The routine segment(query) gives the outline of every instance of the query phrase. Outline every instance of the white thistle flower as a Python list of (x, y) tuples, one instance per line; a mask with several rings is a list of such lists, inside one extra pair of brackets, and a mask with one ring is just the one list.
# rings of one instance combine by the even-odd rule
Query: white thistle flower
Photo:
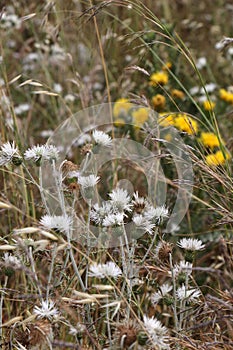
[(113, 209), (112, 204), (108, 201), (104, 201), (100, 207), (98, 203), (97, 203), (93, 206), (91, 210), (90, 215), (91, 220), (95, 222), (97, 224), (101, 224), (104, 218), (108, 215), (113, 213)]
[(103, 218), (102, 225), (106, 227), (112, 226), (121, 225), (123, 224), (124, 217), (124, 213), (120, 212), (122, 213), (117, 212), (119, 213), (112, 213), (108, 214), (104, 219)]
[(148, 206), (148, 202), (144, 197), (140, 197), (138, 193), (138, 191), (136, 191), (133, 195), (133, 197), (132, 204), (136, 206), (145, 207), (147, 204)]
[(36, 145), (38, 146), (34, 146), (25, 151), (24, 156), (26, 160), (31, 160), (38, 164), (39, 164), (42, 159), (44, 160), (48, 160), (52, 161), (53, 160), (57, 160), (58, 158), (59, 151), (55, 146), (51, 145)]
[(77, 322), (76, 327), (73, 327), (71, 324), (69, 330), (69, 334), (75, 336), (78, 334), (80, 334), (84, 332), (86, 328), (85, 327), (85, 326), (79, 323), (78, 324)]
[(140, 214), (138, 214), (133, 216), (132, 220), (138, 229), (141, 229), (145, 231), (145, 232), (149, 232), (151, 234), (153, 233), (153, 229), (155, 226), (155, 224), (153, 223), (147, 218)]
[(19, 161), (19, 165), (22, 162), (17, 146), (16, 147), (14, 140), (12, 143), (8, 142), (2, 145), (0, 151), (0, 166), (1, 166), (5, 165), (14, 161), (14, 159)]
[(112, 141), (111, 137), (102, 131), (95, 130), (92, 135), (97, 145), (98, 144), (102, 146), (109, 147), (111, 145)]
[(146, 211), (145, 209), (145, 214), (144, 214), (146, 218), (153, 220), (151, 219), (156, 219), (158, 222), (159, 224), (164, 218), (168, 217), (168, 209), (164, 206), (160, 206), (156, 208), (155, 208), (152, 206), (147, 206)]
[(33, 313), (39, 318), (47, 318), (50, 320), (58, 315), (59, 313), (57, 309), (57, 308), (54, 307), (55, 303), (51, 301), (47, 301), (42, 300), (40, 308), (39, 306), (35, 306), (33, 310)]
[(200, 290), (196, 289), (197, 288), (190, 289), (188, 290), (184, 284), (182, 286), (177, 289), (176, 293), (178, 300), (182, 300), (181, 301), (185, 300), (189, 303), (190, 302), (196, 302), (199, 298), (201, 294)]
[(75, 336), (79, 333), (77, 329), (75, 327), (71, 326), (69, 328), (69, 334), (73, 336)]
[(127, 191), (128, 190), (126, 190), (119, 188), (115, 188), (110, 194), (109, 192), (109, 196), (111, 199), (112, 204), (120, 211), (131, 211), (132, 204), (130, 204), (130, 197)]
[(89, 267), (89, 276), (92, 277), (103, 278), (108, 277), (112, 277), (115, 279), (117, 279), (122, 273), (121, 269), (113, 262), (110, 261), (105, 264), (99, 264), (95, 263)]
[(188, 276), (190, 276), (192, 274), (192, 270), (193, 264), (187, 261), (183, 260), (182, 259), (179, 263), (174, 266), (173, 273), (176, 278), (179, 274), (184, 273)]
[(173, 289), (174, 288), (170, 285), (166, 283), (165, 283), (159, 287), (159, 291), (154, 293), (151, 295), (151, 299), (152, 303), (157, 303)]
[(168, 349), (170, 348), (168, 344), (167, 343), (168, 339), (167, 332), (167, 327), (163, 326), (161, 322), (155, 318), (154, 317), (150, 318), (145, 315), (143, 317), (144, 326), (147, 332), (150, 337), (150, 340), (153, 344), (153, 346), (157, 346), (160, 349)]
[(5, 253), (3, 259), (3, 260), (5, 264), (6, 265), (16, 269), (21, 267), (22, 265), (19, 259), (16, 257), (8, 253)]
[(58, 216), (52, 215), (54, 216), (46, 215), (40, 219), (40, 224), (47, 229), (51, 230), (55, 230), (61, 232), (68, 233), (72, 226), (72, 218), (68, 216), (62, 215), (63, 216)]
[(98, 182), (99, 182), (100, 178), (99, 176), (94, 176), (96, 175), (92, 174), (88, 176), (79, 176), (78, 179), (78, 183), (84, 188), (94, 187)]
[(201, 240), (189, 238), (183, 238), (176, 244), (180, 247), (187, 250), (192, 251), (196, 251), (204, 249), (205, 245), (204, 244), (203, 245)]

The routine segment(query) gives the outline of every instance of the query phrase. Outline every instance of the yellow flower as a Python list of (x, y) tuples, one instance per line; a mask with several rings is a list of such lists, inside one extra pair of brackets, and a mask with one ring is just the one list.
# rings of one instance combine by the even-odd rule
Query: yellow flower
[(169, 126), (174, 125), (174, 116), (173, 114), (169, 114), (168, 112), (164, 113), (161, 113), (160, 112), (158, 121), (160, 125), (165, 127)]
[(125, 116), (131, 107), (132, 109), (132, 104), (130, 103), (128, 99), (124, 98), (119, 98), (115, 103), (113, 109), (113, 114), (114, 118), (117, 118), (121, 116), (121, 115)]
[(185, 95), (183, 91), (177, 89), (173, 89), (171, 92), (171, 94), (173, 98), (184, 99)]
[(211, 167), (215, 167), (219, 165), (223, 165), (226, 161), (226, 160), (230, 159), (230, 155), (229, 152), (225, 152), (225, 156), (221, 150), (220, 150), (215, 153), (210, 154), (206, 156), (206, 163)]
[(118, 118), (114, 120), (114, 125), (117, 127), (123, 127), (126, 123), (124, 119), (122, 118)]
[(170, 62), (166, 62), (162, 68), (163, 70), (167, 70), (172, 68), (172, 63)]
[(216, 104), (215, 102), (207, 100), (206, 100), (204, 101), (203, 102), (203, 106), (206, 111), (210, 111), (214, 109)]
[(220, 143), (218, 137), (214, 133), (208, 132), (202, 132), (199, 140), (202, 142), (205, 147), (208, 147), (212, 149), (215, 147), (219, 147)]
[(160, 71), (153, 73), (150, 77), (150, 85), (155, 86), (160, 85), (164, 85), (168, 83), (168, 75), (166, 71)]
[(228, 91), (224, 89), (220, 89), (219, 91), (219, 95), (221, 99), (229, 103), (232, 103), (233, 105), (233, 93), (229, 92)]
[(164, 108), (166, 103), (166, 100), (164, 96), (160, 94), (156, 94), (156, 95), (152, 97), (152, 103), (155, 109), (156, 110), (160, 110)]
[(196, 133), (198, 129), (198, 125), (196, 121), (192, 118), (188, 116), (185, 114), (178, 114), (178, 115), (175, 119), (174, 124), (178, 129), (191, 135)]
[(132, 112), (133, 121), (136, 127), (138, 127), (140, 126), (147, 121), (149, 116), (149, 112), (148, 108), (140, 108)]

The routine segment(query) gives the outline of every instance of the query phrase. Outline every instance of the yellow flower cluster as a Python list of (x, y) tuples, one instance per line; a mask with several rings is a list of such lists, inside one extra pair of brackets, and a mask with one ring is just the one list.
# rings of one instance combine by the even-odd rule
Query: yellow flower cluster
[(152, 103), (156, 111), (160, 111), (161, 110), (165, 107), (166, 101), (166, 100), (164, 96), (160, 94), (156, 94), (156, 95), (152, 97)]
[(218, 137), (214, 133), (210, 132), (202, 132), (199, 139), (205, 147), (208, 147), (212, 149), (220, 146), (220, 143)]
[(169, 112), (163, 112), (165, 113), (161, 113), (160, 112), (158, 121), (160, 125), (165, 127), (174, 125), (174, 114), (170, 114)]
[(224, 89), (220, 89), (219, 94), (220, 98), (226, 102), (233, 104), (233, 93), (229, 92), (228, 91)]
[(168, 82), (168, 75), (166, 71), (160, 71), (153, 73), (150, 77), (150, 85), (154, 86), (161, 85), (166, 85)]
[(126, 98), (119, 98), (115, 103), (113, 107), (114, 126), (118, 127), (122, 127), (127, 124), (133, 124), (135, 128), (137, 128), (141, 126), (148, 120), (149, 116), (149, 110), (148, 108), (140, 107), (136, 109), (135, 109), (133, 104)]
[(226, 161), (226, 160), (230, 159), (230, 155), (227, 151), (223, 153), (221, 150), (219, 150), (215, 153), (213, 153), (206, 156), (206, 163), (211, 167), (215, 167), (221, 165), (223, 165)]
[(164, 70), (168, 70), (172, 68), (172, 63), (171, 62), (167, 62), (163, 65), (162, 69)]
[(141, 107), (143, 108), (138, 108), (138, 109), (132, 112), (133, 122), (136, 127), (140, 127), (142, 125), (148, 120), (149, 116), (149, 110), (150, 109), (146, 108)]
[(174, 126), (178, 128), (178, 129), (191, 135), (193, 135), (197, 133), (198, 129), (198, 123), (192, 118), (185, 114), (178, 114), (175, 119), (174, 122)]
[(215, 108), (216, 104), (215, 102), (209, 100), (205, 100), (204, 102), (203, 100), (203, 106), (206, 111), (211, 111)]
[(113, 114), (114, 118), (121, 118), (122, 114), (124, 117), (130, 109), (131, 107), (132, 109), (132, 102), (131, 104), (127, 98), (119, 98), (115, 103), (113, 109)]
[(180, 100), (184, 99), (185, 95), (183, 91), (176, 89), (172, 89), (171, 92), (172, 97), (176, 99), (182, 99)]
[(173, 125), (174, 126), (181, 131), (188, 133), (189, 135), (193, 135), (197, 133), (198, 129), (198, 124), (194, 119), (187, 115), (182, 113), (176, 114), (177, 113), (172, 114), (168, 112), (166, 113), (160, 113), (159, 124), (163, 126), (169, 126)]

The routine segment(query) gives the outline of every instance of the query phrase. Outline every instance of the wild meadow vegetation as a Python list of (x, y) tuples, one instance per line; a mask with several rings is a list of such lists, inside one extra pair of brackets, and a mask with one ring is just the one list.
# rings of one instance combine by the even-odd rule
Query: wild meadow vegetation
[(233, 262), (232, 258), (233, 196), (232, 166), (233, 148), (233, 6), (231, 1), (154, 0), (92, 0), (50, 1), (2, 0), (0, 11), (0, 176), (1, 180), (0, 211), (0, 335), (1, 349), (148, 349), (152, 350), (169, 349), (233, 349)]

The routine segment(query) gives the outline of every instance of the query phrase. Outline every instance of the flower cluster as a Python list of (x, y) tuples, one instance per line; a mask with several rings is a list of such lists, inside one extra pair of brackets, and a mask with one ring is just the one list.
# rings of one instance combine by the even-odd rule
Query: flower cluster
[(149, 109), (145, 107), (135, 107), (129, 100), (125, 98), (121, 98), (116, 101), (113, 107), (114, 126), (118, 127), (123, 127), (127, 124), (128, 126), (132, 125), (136, 129), (141, 127), (142, 125), (148, 121), (149, 117)]
[(91, 212), (91, 219), (95, 224), (104, 226), (105, 227), (116, 226), (120, 226), (124, 224), (124, 220), (128, 221), (129, 218), (134, 225), (135, 231), (139, 230), (139, 234), (143, 232), (148, 232), (151, 234), (153, 233), (153, 229), (158, 225), (162, 223), (163, 219), (168, 217), (168, 210), (164, 206), (155, 208), (143, 197), (140, 197), (137, 192), (134, 193), (132, 199), (126, 190), (120, 188), (116, 188), (109, 193), (110, 200), (103, 202), (101, 206), (97, 203), (93, 205)]
[(90, 266), (89, 271), (89, 275), (90, 277), (94, 277), (102, 279), (107, 277), (111, 277), (115, 279), (117, 279), (121, 274), (122, 276), (122, 272), (121, 269), (113, 262), (111, 261), (104, 264), (99, 264), (95, 263)]
[(67, 233), (71, 230), (73, 221), (71, 217), (62, 215), (61, 216), (51, 215), (44, 215), (40, 220), (40, 225), (46, 229), (51, 230), (57, 231), (58, 232)]
[(24, 156), (26, 160), (31, 160), (34, 162), (38, 165), (40, 165), (42, 160), (47, 160), (51, 161), (55, 160), (56, 161), (58, 159), (59, 153), (58, 149), (55, 146), (51, 145), (36, 145), (38, 146), (34, 146), (25, 151)]
[(19, 153), (18, 147), (16, 146), (14, 140), (12, 143), (8, 142), (2, 145), (0, 151), (0, 166), (6, 165), (9, 164), (20, 165), (22, 162), (22, 158)]
[(59, 312), (56, 307), (55, 309), (55, 304), (53, 301), (47, 300), (42, 300), (40, 306), (35, 306), (33, 310), (33, 313), (40, 319), (46, 318), (50, 320), (57, 317), (59, 314)]

